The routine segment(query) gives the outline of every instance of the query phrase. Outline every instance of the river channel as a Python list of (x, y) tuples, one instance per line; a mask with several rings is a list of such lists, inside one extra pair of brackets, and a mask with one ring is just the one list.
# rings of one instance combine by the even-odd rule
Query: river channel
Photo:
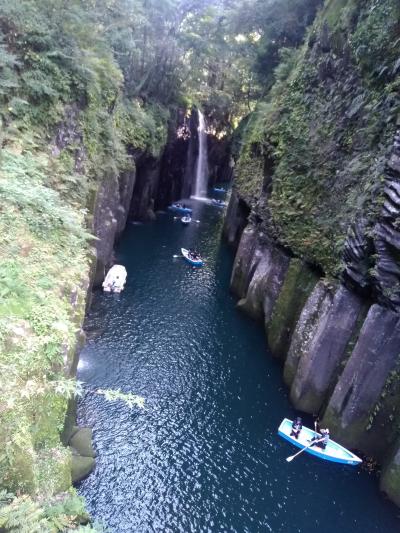
[[(79, 423), (93, 427), (97, 462), (96, 470), (80, 484), (79, 491), (86, 499), (90, 513), (112, 533), (266, 532), (343, 533), (399, 532), (400, 512), (379, 493), (376, 479), (361, 469), (324, 462), (303, 453), (290, 464), (284, 459), (296, 451), (276, 434), (280, 421), (295, 414), (289, 403), (280, 365), (269, 356), (263, 328), (235, 309), (235, 298), (228, 292), (233, 254), (220, 240), (224, 213), (215, 207), (195, 201), (194, 218), (201, 221), (185, 227), (170, 214), (159, 214), (155, 222), (142, 225), (129, 225), (116, 250), (116, 261), (126, 266), (128, 273), (127, 287), (120, 296), (96, 292), (86, 323), (88, 341), (81, 354), (78, 377), (87, 389), (78, 406)], [(121, 400), (111, 401), (96, 393), (96, 389), (118, 389), (125, 393), (134, 393), (145, 397), (145, 409), (131, 408)], [(206, 259), (205, 268), (195, 269), (179, 258), (172, 258), (183, 247), (197, 247)]]

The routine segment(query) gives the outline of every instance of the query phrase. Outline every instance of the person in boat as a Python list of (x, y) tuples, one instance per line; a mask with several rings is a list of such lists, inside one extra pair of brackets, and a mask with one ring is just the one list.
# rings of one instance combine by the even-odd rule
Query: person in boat
[(294, 436), (297, 440), (298, 438), (302, 428), (302, 421), (301, 417), (298, 417), (293, 421), (290, 436)]
[(200, 255), (197, 251), (193, 250), (189, 250), (189, 255), (191, 259), (196, 260), (200, 259)]
[(317, 436), (313, 437), (312, 442), (313, 440), (313, 445), (315, 445), (319, 447), (324, 450), (325, 450), (328, 444), (330, 436), (328, 427), (325, 429), (320, 429), (320, 432), (321, 436)]

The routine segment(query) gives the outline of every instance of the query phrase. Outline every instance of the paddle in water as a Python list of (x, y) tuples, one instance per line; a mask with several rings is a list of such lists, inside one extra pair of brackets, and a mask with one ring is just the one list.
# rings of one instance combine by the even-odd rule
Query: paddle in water
[(288, 462), (291, 462), (292, 460), (303, 452), (315, 444), (323, 440), (324, 439), (319, 439), (312, 442), (308, 445), (301, 449), (300, 451), (293, 455), (286, 458), (287, 463)]

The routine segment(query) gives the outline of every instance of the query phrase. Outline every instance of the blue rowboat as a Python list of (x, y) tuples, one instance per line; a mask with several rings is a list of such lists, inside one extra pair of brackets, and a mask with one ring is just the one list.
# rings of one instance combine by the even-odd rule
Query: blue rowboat
[(173, 204), (168, 207), (169, 210), (182, 213), (187, 213), (191, 214), (192, 213), (192, 209), (188, 207), (182, 205), (178, 203), (177, 204)]
[(203, 260), (200, 258), (196, 259), (192, 259), (190, 255), (190, 251), (186, 249), (182, 248), (181, 247), (181, 252), (183, 256), (190, 264), (194, 266), (199, 267), (203, 266)]
[(221, 200), (212, 199), (211, 204), (215, 206), (220, 207), (222, 208), (226, 206), (226, 203)]
[(182, 217), (181, 216), (181, 221), (183, 225), (189, 225), (191, 223), (191, 219), (192, 220), (190, 215), (186, 215)]
[(215, 192), (220, 193), (224, 193), (227, 191), (223, 188), (214, 187), (213, 190)]
[[(350, 451), (334, 441), (330, 439), (329, 440), (325, 450), (315, 445), (306, 449), (305, 452), (325, 460), (343, 464), (354, 465), (359, 465), (363, 461)], [(299, 448), (304, 448), (310, 445), (312, 438), (316, 436), (321, 437), (321, 435), (313, 430), (303, 426), (298, 439), (290, 435), (292, 427), (292, 421), (286, 418), (285, 418), (280, 425), (278, 431), (279, 435)]]

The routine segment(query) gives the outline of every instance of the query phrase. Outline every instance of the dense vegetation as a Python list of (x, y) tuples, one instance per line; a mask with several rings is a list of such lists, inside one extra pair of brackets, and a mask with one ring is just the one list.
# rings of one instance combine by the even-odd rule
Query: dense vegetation
[(400, 108), (399, 89), (399, 27), (400, 5), (394, 0), (358, 2), (331, 0), (324, 6), (301, 48), (287, 47), (279, 49), (281, 61), (274, 71), (275, 83), (249, 120), (245, 133), (245, 141), (240, 155), (237, 185), (241, 194), (259, 213), (275, 237), (297, 254), (322, 267), (328, 274), (337, 275), (341, 272), (343, 245), (353, 221), (362, 218), (372, 221), (381, 202), (382, 176), (387, 155), (392, 145)]
[(56, 531), (67, 529), (87, 520), (78, 499), (66, 492), (71, 484), (71, 454), (60, 442), (68, 400), (77, 393), (76, 384), (69, 374), (78, 340), (77, 335), (83, 317), (92, 256), (91, 219), (95, 197), (100, 184), (133, 166), (132, 153), (148, 153), (158, 158), (166, 141), (167, 125), (176, 108), (194, 104), (203, 105), (216, 131), (229, 133), (239, 118), (251, 110), (262, 88), (252, 66), (258, 61), (257, 46), (263, 31), (248, 24), (245, 35), (240, 32), (242, 15), (250, 13), (248, 2), (155, 0), (72, 0), (23, 0), (14, 3), (3, 0), (0, 4), (0, 98), (1, 142), (0, 193), (1, 197), (0, 226), (2, 233), (0, 311), (1, 374), (0, 389), (0, 471), (1, 487), (20, 496), (4, 493), (1, 498), (0, 527), (11, 530)]
[(352, 219), (360, 212), (373, 214), (385, 154), (399, 111), (399, 6), (396, 0), (343, 1), (301, 0), (26, 0), (13, 2), (0, 0), (0, 100), (1, 140), (0, 181), (2, 245), (0, 249), (0, 487), (19, 495), (17, 499), (7, 492), (0, 495), (0, 528), (18, 531), (21, 523), (32, 531), (61, 531), (88, 521), (79, 501), (71, 492), (70, 453), (60, 442), (68, 400), (77, 393), (75, 381), (69, 376), (84, 310), (92, 260), (91, 218), (99, 185), (134, 167), (133, 154), (147, 154), (158, 159), (167, 140), (167, 130), (178, 108), (203, 107), (212, 132), (227, 137), (236, 129), (233, 143), (238, 166), (236, 186), (241, 196), (280, 242), (335, 275), (339, 271), (343, 242)]

